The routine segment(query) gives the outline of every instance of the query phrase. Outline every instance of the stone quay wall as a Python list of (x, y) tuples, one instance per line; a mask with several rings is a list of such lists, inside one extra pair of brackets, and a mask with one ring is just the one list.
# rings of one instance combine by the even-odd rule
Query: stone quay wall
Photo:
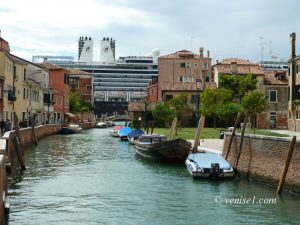
[[(254, 135), (244, 135), (243, 145), (237, 169), (243, 174), (255, 179), (272, 184), (277, 186), (281, 178), (283, 169), (287, 155), (291, 138), (285, 138)], [(286, 189), (300, 193), (300, 140), (297, 141), (285, 180), (284, 187)], [(241, 137), (238, 133), (234, 138), (228, 158), (229, 163), (234, 166), (238, 153)], [(231, 133), (226, 133), (224, 138), (223, 155), (225, 157), (227, 153), (228, 145), (231, 137)]]

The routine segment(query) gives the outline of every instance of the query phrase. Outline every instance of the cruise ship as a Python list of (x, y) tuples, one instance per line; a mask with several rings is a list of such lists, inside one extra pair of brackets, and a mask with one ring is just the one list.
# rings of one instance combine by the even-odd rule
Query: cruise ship
[[(106, 37), (101, 40), (100, 57), (100, 62), (93, 61), (93, 40), (89, 37), (79, 37), (78, 62), (56, 62), (56, 64), (67, 69), (76, 69), (88, 72), (92, 74), (93, 78), (94, 106), (94, 112), (99, 118), (102, 114), (113, 115), (123, 115), (127, 113), (128, 101), (142, 101), (146, 100), (147, 94), (147, 88), (151, 80), (158, 76), (158, 71), (157, 60), (160, 52), (157, 48), (152, 51), (152, 56), (125, 56), (115, 60), (115, 40)], [(50, 63), (51, 58), (47, 59)]]

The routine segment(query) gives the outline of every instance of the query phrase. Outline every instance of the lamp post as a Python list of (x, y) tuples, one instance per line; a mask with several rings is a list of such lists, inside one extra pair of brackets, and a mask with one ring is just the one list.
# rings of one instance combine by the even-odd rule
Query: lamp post
[(196, 79), (196, 89), (198, 93), (197, 102), (197, 122), (200, 118), (199, 112), (200, 102), (200, 90), (202, 90), (202, 80), (200, 79)]

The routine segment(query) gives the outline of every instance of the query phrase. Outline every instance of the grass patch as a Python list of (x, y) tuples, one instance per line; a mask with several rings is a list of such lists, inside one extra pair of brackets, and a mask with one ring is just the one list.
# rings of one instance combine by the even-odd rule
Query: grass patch
[[(224, 128), (215, 128), (217, 129), (211, 128), (204, 128), (202, 132), (201, 133), (201, 139), (219, 139), (220, 134), (220, 130), (227, 130)], [(195, 138), (196, 128), (178, 128), (177, 132), (176, 137), (188, 140), (192, 140)], [(273, 132), (257, 129), (255, 129), (255, 133), (257, 135), (261, 135), (277, 137), (289, 137), (289, 135), (281, 134), (280, 134)], [(154, 129), (153, 133), (168, 136), (170, 132), (170, 129), (164, 128), (154, 128)], [(248, 134), (254, 134), (254, 130), (250, 130), (245, 133)], [(238, 129), (237, 132), (240, 133), (240, 129)]]

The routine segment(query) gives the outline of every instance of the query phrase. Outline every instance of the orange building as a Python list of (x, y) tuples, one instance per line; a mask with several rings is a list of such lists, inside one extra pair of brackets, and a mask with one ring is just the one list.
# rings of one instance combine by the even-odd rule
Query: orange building
[(93, 104), (93, 99), (92, 80), (92, 74), (90, 73), (79, 70), (70, 70), (69, 73), (69, 82), (70, 90), (73, 91), (78, 92), (79, 95), (82, 101)]
[(54, 117), (54, 122), (56, 122), (61, 118), (63, 118), (66, 113), (69, 113), (69, 95), (70, 91), (69, 82), (69, 71), (63, 68), (45, 61), (40, 65), (49, 70), (49, 86), (54, 92), (54, 110), (55, 114)]
[(148, 88), (148, 102), (167, 101), (180, 94), (181, 93), (185, 93), (189, 94), (192, 102), (197, 102), (199, 92), (203, 90), (206, 85), (211, 85), (211, 59), (209, 55), (209, 51), (207, 51), (207, 57), (204, 57), (203, 53), (204, 49), (200, 47), (200, 54), (198, 55), (186, 50), (182, 50), (175, 53), (164, 56), (159, 57), (158, 62), (158, 78), (153, 79)]

